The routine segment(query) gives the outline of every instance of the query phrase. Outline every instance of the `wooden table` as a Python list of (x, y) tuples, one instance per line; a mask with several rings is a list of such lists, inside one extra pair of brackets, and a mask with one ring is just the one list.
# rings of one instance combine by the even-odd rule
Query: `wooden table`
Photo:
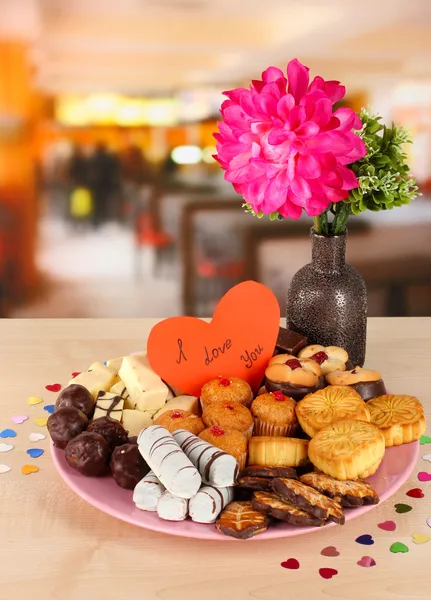
[[(431, 517), (431, 483), (420, 484), (417, 479), (418, 470), (431, 471), (431, 464), (420, 458), (411, 478), (394, 497), (366, 515), (343, 526), (291, 539), (247, 542), (207, 542), (161, 535), (126, 524), (104, 514), (87, 504), (67, 488), (56, 472), (50, 457), (48, 439), (36, 444), (46, 450), (42, 457), (33, 460), (24, 453), (30, 446), (28, 435), (32, 431), (47, 432), (33, 423), (33, 417), (48, 416), (42, 405), (27, 406), (28, 396), (42, 396), (47, 404), (55, 402), (55, 394), (44, 389), (46, 384), (69, 381), (71, 372), (87, 368), (92, 362), (142, 349), (153, 320), (119, 320), (0, 320), (0, 429), (11, 428), (18, 432), (17, 438), (0, 440), (15, 445), (14, 450), (0, 454), (0, 463), (11, 465), (12, 470), (0, 476), (0, 600), (127, 600), (135, 598), (173, 600), (218, 600), (225, 597), (270, 600), (292, 599), (387, 600), (429, 599), (431, 595), (431, 542), (419, 546), (412, 542), (412, 533), (431, 534), (425, 520)], [(431, 420), (431, 319), (370, 319), (367, 364), (382, 370), (389, 390), (417, 395), (423, 402), (428, 416)], [(407, 554), (393, 554), (388, 549), (394, 541), (404, 542), (410, 550)], [(322, 566), (338, 569), (338, 575), (330, 580), (321, 579), (318, 571)], [(280, 567), (280, 563), (291, 557), (299, 559), (300, 570), (292, 571)], [(394, 502), (405, 502), (415, 507), (409, 514), (395, 514)], [(410, 499), (404, 493), (412, 487), (422, 487), (425, 499)], [(341, 554), (335, 558), (320, 556), (321, 549), (330, 545), (335, 546)], [(381, 531), (376, 524), (393, 519), (397, 524), (396, 532)], [(36, 464), (41, 469), (37, 474), (21, 475), (21, 467), (26, 463)], [(376, 542), (370, 547), (354, 542), (359, 535), (369, 533)], [(373, 557), (377, 564), (371, 568), (362, 568), (355, 563), (366, 555)], [(11, 417), (20, 413), (30, 418), (21, 425), (13, 425)], [(421, 455), (431, 452), (429, 445), (421, 447)]]

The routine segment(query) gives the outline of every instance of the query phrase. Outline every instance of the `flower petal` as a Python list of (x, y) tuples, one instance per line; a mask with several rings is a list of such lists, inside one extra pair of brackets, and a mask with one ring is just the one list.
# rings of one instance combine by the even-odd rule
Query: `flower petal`
[(268, 83), (275, 81), (279, 79), (285, 79), (284, 73), (278, 68), (272, 66), (268, 68), (262, 73), (262, 78), (263, 82)]
[(305, 141), (314, 137), (319, 133), (319, 126), (315, 123), (311, 121), (307, 121), (309, 122), (305, 122), (296, 129), (295, 134), (299, 137), (304, 139)]
[(309, 185), (307, 181), (300, 175), (297, 170), (295, 176), (291, 183), (291, 189), (294, 194), (302, 198), (307, 199), (311, 197), (311, 193)]
[(347, 190), (355, 189), (359, 187), (359, 182), (356, 176), (352, 170), (346, 167), (340, 167), (339, 170), (343, 180), (342, 189)]
[(300, 63), (297, 59), (293, 59), (287, 66), (288, 83), (288, 92), (292, 94), (297, 104), (305, 93), (309, 83), (309, 69)]
[(287, 121), (289, 119), (289, 115), (291, 111), (295, 105), (294, 97), (290, 94), (285, 94), (279, 101), (277, 107), (277, 111), (279, 115), (282, 119)]
[(314, 179), (320, 176), (322, 171), (321, 166), (319, 162), (313, 154), (306, 154), (298, 156), (297, 164), (299, 173), (306, 179)]
[(314, 107), (314, 112), (312, 118), (315, 123), (321, 127), (327, 125), (332, 115), (332, 101), (328, 98), (322, 98), (317, 100)]

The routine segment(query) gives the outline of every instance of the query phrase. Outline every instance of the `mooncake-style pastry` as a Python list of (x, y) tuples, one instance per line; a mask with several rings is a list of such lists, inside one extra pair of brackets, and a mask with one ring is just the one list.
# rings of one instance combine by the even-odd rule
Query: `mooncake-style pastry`
[(216, 526), (217, 530), (226, 535), (239, 539), (248, 539), (267, 530), (269, 523), (269, 517), (265, 514), (254, 509), (250, 501), (236, 501), (230, 503), (222, 512), (216, 522)]
[(360, 480), (350, 481), (352, 480), (340, 481), (320, 472), (311, 472), (300, 476), (300, 481), (341, 504), (342, 507), (349, 508), (355, 508), (364, 505), (372, 505), (379, 503), (379, 496), (368, 483)]
[(373, 370), (357, 367), (347, 371), (337, 370), (331, 372), (326, 375), (326, 380), (328, 384), (333, 385), (345, 386), (348, 385), (358, 392), (364, 401), (386, 394), (386, 388), (381, 376), (380, 372)]
[(308, 394), (325, 387), (325, 382), (321, 368), (315, 361), (307, 358), (303, 359), (299, 359), (292, 355), (284, 354), (280, 354), (271, 358), (265, 372), (265, 386), (268, 392), (280, 391), (286, 396), (298, 401)]
[(232, 487), (218, 488), (211, 486), (202, 486), (198, 493), (189, 501), (189, 516), (194, 522), (203, 523), (215, 523), (216, 520), (221, 511), (233, 500), (234, 495), (234, 491)]
[(320, 366), (324, 375), (336, 370), (344, 371), (346, 368), (346, 364), (349, 359), (348, 353), (343, 348), (336, 346), (326, 346), (328, 347), (316, 344), (304, 347), (299, 353), (298, 356), (300, 359), (309, 358), (317, 362)]
[(407, 395), (399, 395), (387, 394), (371, 400), (367, 404), (371, 417), (371, 422), (378, 426), (380, 430), (384, 435), (386, 448), (412, 442), (419, 439), (426, 432), (426, 420), (421, 402), (415, 397)]
[(166, 490), (164, 491), (159, 500), (157, 506), (157, 513), (159, 517), (164, 520), (175, 521), (182, 521), (186, 519), (188, 515), (189, 500), (184, 498), (179, 497)]
[(158, 503), (159, 500), (166, 488), (161, 484), (159, 480), (151, 470), (134, 488), (133, 501), (138, 509), (147, 511), (156, 512)]
[(238, 463), (233, 456), (206, 442), (193, 434), (185, 430), (178, 430), (172, 435), (186, 455), (197, 468), (202, 476), (204, 483), (216, 487), (228, 487), (233, 485), (236, 481), (239, 471)]
[(253, 494), (252, 504), (253, 508), (258, 511), (266, 514), (274, 518), (299, 527), (314, 526), (318, 527), (327, 523), (324, 520), (309, 513), (299, 507), (284, 499), (275, 493), (271, 492), (262, 492), (258, 491)]
[(312, 438), (317, 432), (334, 422), (348, 419), (370, 421), (370, 416), (366, 404), (359, 394), (349, 386), (328, 386), (328, 387), (308, 395), (296, 404), (296, 415), (300, 425), (307, 435)]
[(168, 430), (159, 426), (153, 425), (143, 430), (139, 436), (138, 441), (139, 450), (147, 463), (153, 472), (168, 491), (177, 496), (188, 499), (194, 496), (199, 489), (202, 481), (199, 472), (187, 457)]
[(296, 467), (306, 460), (308, 455), (308, 441), (296, 438), (256, 436), (251, 438), (249, 445), (249, 457), (248, 461), (250, 465), (254, 465), (276, 467)]
[(301, 482), (293, 479), (275, 478), (272, 482), (272, 490), (282, 498), (303, 510), (323, 520), (330, 520), (343, 525), (345, 521), (344, 513), (340, 504)]
[(270, 436), (274, 437), (293, 436), (297, 428), (297, 420), (295, 412), (296, 403), (293, 399), (286, 396), (280, 390), (258, 396), (252, 403), (251, 410), (254, 420), (254, 434), (258, 436)]
[(344, 420), (332, 424), (319, 431), (310, 441), (308, 451), (309, 457), (315, 468), (339, 480), (365, 479), (375, 473), (383, 458), (385, 451), (385, 440), (383, 435), (376, 425), (364, 421)]

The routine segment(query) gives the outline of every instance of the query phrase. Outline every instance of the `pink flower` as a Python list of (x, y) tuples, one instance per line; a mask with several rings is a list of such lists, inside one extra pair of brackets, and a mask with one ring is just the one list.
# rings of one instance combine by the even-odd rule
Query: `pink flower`
[(340, 108), (333, 113), (333, 105), (345, 96), (345, 88), (336, 81), (326, 81), (318, 76), (309, 84), (309, 69), (295, 59), (288, 64), (286, 77), (280, 69), (271, 66), (262, 73), (262, 81), (255, 79), (249, 89), (238, 88), (224, 93), (228, 99), (222, 103), (221, 112), (223, 120), (219, 124), (219, 133), (213, 134), (217, 141), (217, 153), (216, 158), (226, 172), (225, 177), (256, 213), (260, 211), (266, 214), (277, 212), (285, 218), (299, 219), (303, 208), (311, 216), (320, 215), (332, 203), (348, 198), (349, 190), (359, 187), (358, 181), (352, 170), (346, 166), (365, 156), (366, 148), (360, 137), (351, 130), (359, 130), (363, 123), (352, 109)]

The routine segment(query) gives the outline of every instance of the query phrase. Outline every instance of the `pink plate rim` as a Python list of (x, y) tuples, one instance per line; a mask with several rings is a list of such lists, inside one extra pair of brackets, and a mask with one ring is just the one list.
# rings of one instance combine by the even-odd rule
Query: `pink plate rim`
[[(145, 512), (136, 508), (132, 499), (132, 491), (123, 489), (117, 486), (112, 477), (86, 478), (75, 471), (66, 463), (63, 451), (54, 447), (51, 441), (51, 454), (58, 472), (67, 485), (77, 494), (91, 505), (109, 515), (133, 525), (160, 533), (190, 538), (218, 541), (241, 541), (220, 534), (213, 525), (206, 525), (195, 523), (188, 519), (181, 522), (172, 522), (159, 519), (156, 513)], [(396, 493), (399, 488), (408, 480), (416, 464), (419, 454), (419, 441), (386, 449), (385, 456), (377, 472), (367, 480), (380, 495), (380, 504)], [(264, 533), (248, 540), (268, 540), (302, 535), (318, 531), (336, 525), (332, 523), (323, 528), (315, 527), (296, 527), (286, 524), (272, 526)], [(346, 510), (346, 522), (363, 515), (379, 505), (369, 505), (354, 509)]]

